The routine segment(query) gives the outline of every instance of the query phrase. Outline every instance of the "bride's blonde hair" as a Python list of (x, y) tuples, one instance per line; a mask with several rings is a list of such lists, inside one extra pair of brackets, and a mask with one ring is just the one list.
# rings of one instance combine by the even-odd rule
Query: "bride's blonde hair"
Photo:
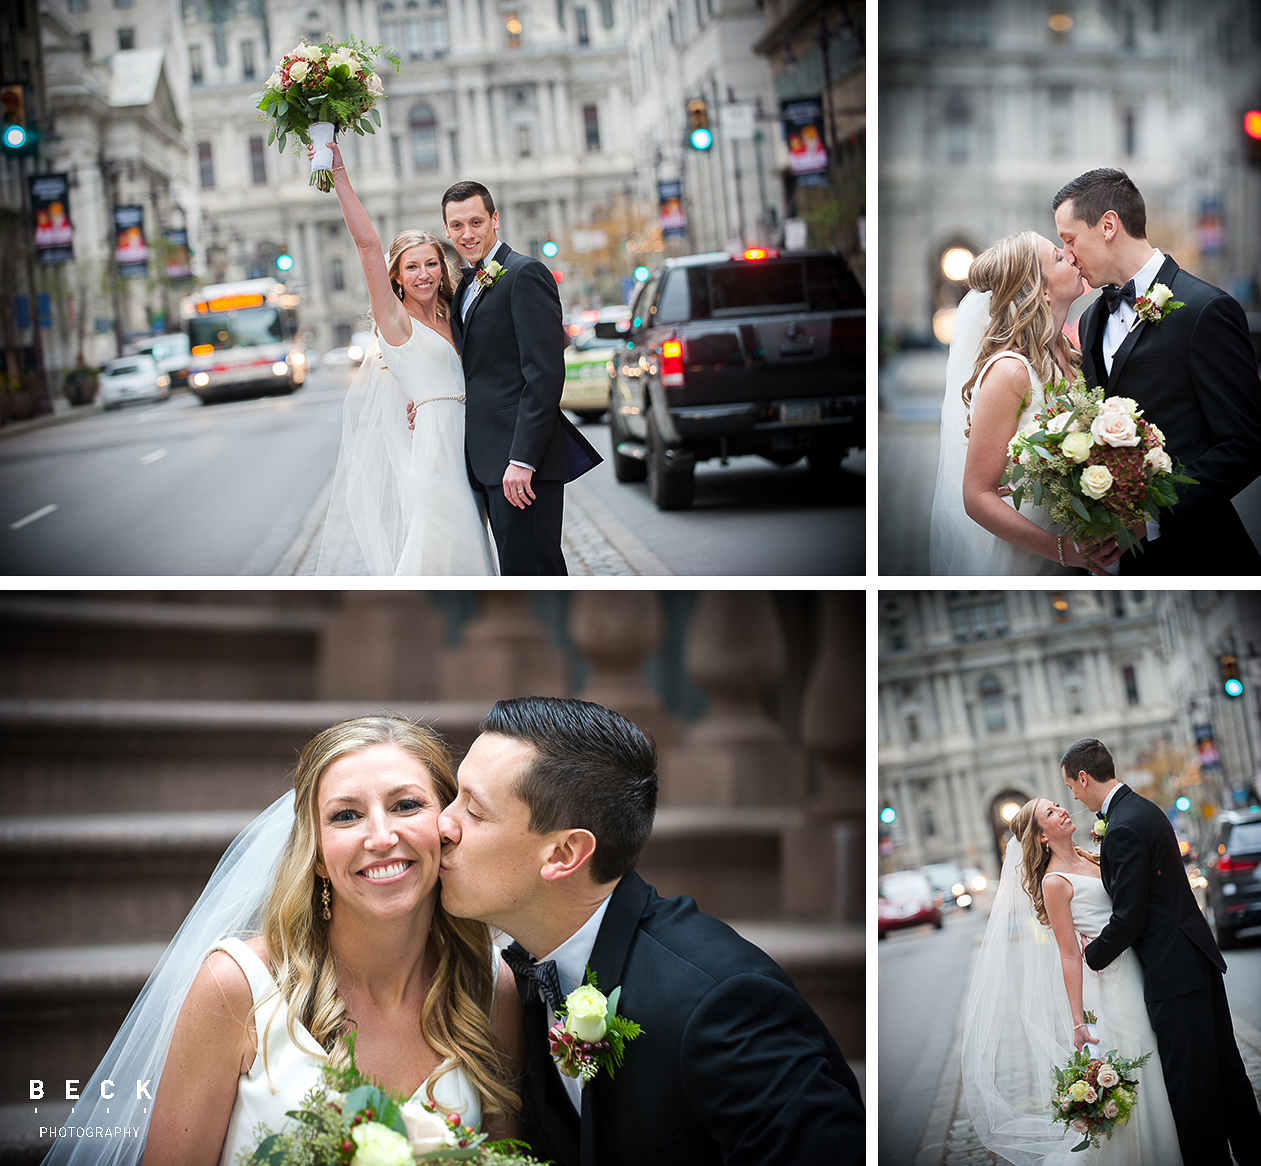
[(438, 310), (441, 317), (449, 319), (455, 288), (450, 263), (442, 243), (431, 233), (409, 228), (397, 234), (391, 243), (387, 259), (387, 271), (395, 294), (402, 302), (404, 293), (399, 277), (399, 270), (403, 254), (414, 246), (431, 245), (436, 251), (441, 264), (441, 274), (438, 291)]
[[(1036, 820), (1036, 807), (1041, 798), (1034, 798), (1024, 804), (1012, 819), (1011, 831), (1022, 847), (1021, 875), (1023, 887), (1032, 901), (1037, 918), (1045, 926), (1050, 926), (1043, 899), (1042, 881), (1050, 861), (1051, 853), (1045, 842), (1043, 830)], [(1099, 860), (1098, 856), (1074, 845), (1075, 852), (1098, 866)]]
[[(366, 716), (335, 724), (314, 737), (302, 751), (295, 775), (295, 817), (263, 912), (262, 929), (275, 977), (288, 1007), (288, 1030), (296, 1044), (295, 1024), (301, 1024), (328, 1053), (331, 1064), (345, 1063), (346, 1053), (339, 1039), (354, 1026), (340, 993), (322, 905), (323, 880), (315, 873), (320, 831), (317, 795), (322, 776), (336, 760), (382, 743), (396, 746), (420, 762), (430, 775), (442, 807), (449, 805), (458, 792), (447, 747), (433, 730), (402, 718)], [(510, 1060), (489, 1019), (496, 984), (490, 936), (486, 924), (448, 915), (439, 900), (435, 903), (428, 941), (437, 956), (437, 968), (427, 988), (420, 1015), (420, 1031), (432, 1049), (445, 1059), (427, 1082), (430, 1101), (436, 1078), (460, 1066), (477, 1088), (485, 1113), (515, 1115), (521, 1105), (509, 1072)]]
[(973, 371), (961, 390), (970, 417), (973, 388), (987, 361), (999, 351), (1010, 351), (1026, 356), (1042, 384), (1048, 384), (1056, 371), (1054, 356), (1057, 346), (1072, 368), (1080, 367), (1080, 353), (1062, 331), (1057, 335), (1051, 306), (1046, 297), (1046, 280), (1038, 250), (1038, 233), (1026, 229), (1002, 239), (973, 259), (966, 281), (973, 290), (991, 293), (990, 319), (981, 341)]

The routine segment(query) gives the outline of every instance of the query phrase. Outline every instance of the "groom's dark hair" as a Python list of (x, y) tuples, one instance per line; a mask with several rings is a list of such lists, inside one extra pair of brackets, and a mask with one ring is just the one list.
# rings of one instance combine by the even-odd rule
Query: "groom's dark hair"
[(482, 200), (488, 216), (492, 216), (496, 213), (494, 201), (487, 187), (475, 181), (466, 180), (455, 183), (444, 193), (441, 206), (444, 223), (446, 222), (446, 207), (449, 202), (462, 202), (475, 196), (480, 196)]
[(1107, 782), (1115, 779), (1115, 769), (1113, 757), (1107, 747), (1098, 739), (1081, 739), (1071, 745), (1061, 758), (1061, 764), (1069, 779), (1075, 781), (1078, 773), (1084, 771), (1097, 782)]
[(524, 697), (496, 702), (479, 729), (530, 744), (537, 753), (518, 776), (515, 792), (530, 810), (529, 830), (540, 835), (559, 829), (586, 829), (596, 838), (596, 848), (590, 860), (590, 874), (597, 884), (609, 883), (633, 870), (652, 829), (658, 790), (656, 750), (652, 739), (625, 717), (602, 706), (581, 700), (540, 697)]
[(1099, 168), (1085, 173), (1062, 187), (1052, 200), (1053, 211), (1066, 201), (1072, 200), (1073, 216), (1093, 228), (1108, 210), (1114, 211), (1128, 234), (1137, 239), (1146, 239), (1146, 215), (1144, 199), (1124, 170), (1109, 168)]

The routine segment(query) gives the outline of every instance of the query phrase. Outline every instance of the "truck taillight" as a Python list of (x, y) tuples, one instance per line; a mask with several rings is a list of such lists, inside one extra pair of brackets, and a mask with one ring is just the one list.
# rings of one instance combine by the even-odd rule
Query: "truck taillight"
[(1242, 859), (1228, 855), (1223, 855), (1219, 860), (1217, 868), (1219, 874), (1237, 876), (1251, 872), (1257, 868), (1259, 862), (1255, 859)]
[(682, 341), (667, 341), (662, 344), (661, 381), (664, 387), (681, 387), (684, 383), (684, 373), (683, 350)]

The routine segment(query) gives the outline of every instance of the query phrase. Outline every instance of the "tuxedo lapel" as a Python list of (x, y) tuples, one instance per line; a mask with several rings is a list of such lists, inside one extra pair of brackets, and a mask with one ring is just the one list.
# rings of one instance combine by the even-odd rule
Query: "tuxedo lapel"
[[(471, 327), (474, 316), (482, 302), (497, 284), (489, 288), (482, 288), (470, 306), (468, 312), (463, 321), (464, 330), (466, 334)], [(497, 245), (494, 256), (488, 258), (486, 262), (495, 261), (506, 267), (506, 262), (511, 253), (511, 249), (501, 242), (502, 245)]]
[(1088, 386), (1095, 386), (1102, 383), (1103, 366), (1098, 361), (1098, 347), (1105, 313), (1101, 310), (1102, 296), (1083, 313), (1080, 343), (1083, 360), (1083, 370)]
[(473, 273), (471, 270), (464, 270), (453, 294), (451, 309), (451, 321), (453, 332), (456, 338), (458, 347), (463, 351), (464, 323), (460, 309), (466, 289)]
[[(1109, 391), (1115, 386), (1126, 361), (1141, 335), (1149, 324), (1139, 317), (1114, 355), (1111, 373), (1108, 378), (1107, 384)], [(1166, 255), (1165, 259), (1152, 283), (1163, 283), (1168, 287), (1179, 268), (1177, 264), (1170, 256)], [(1143, 288), (1141, 295), (1151, 288)]]

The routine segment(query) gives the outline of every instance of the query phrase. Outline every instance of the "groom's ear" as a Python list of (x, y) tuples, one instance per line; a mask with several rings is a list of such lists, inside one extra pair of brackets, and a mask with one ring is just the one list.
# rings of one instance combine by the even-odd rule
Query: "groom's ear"
[(545, 856), (541, 874), (546, 881), (553, 882), (573, 875), (589, 861), (596, 848), (596, 841), (592, 832), (582, 829), (573, 829), (559, 834)]

